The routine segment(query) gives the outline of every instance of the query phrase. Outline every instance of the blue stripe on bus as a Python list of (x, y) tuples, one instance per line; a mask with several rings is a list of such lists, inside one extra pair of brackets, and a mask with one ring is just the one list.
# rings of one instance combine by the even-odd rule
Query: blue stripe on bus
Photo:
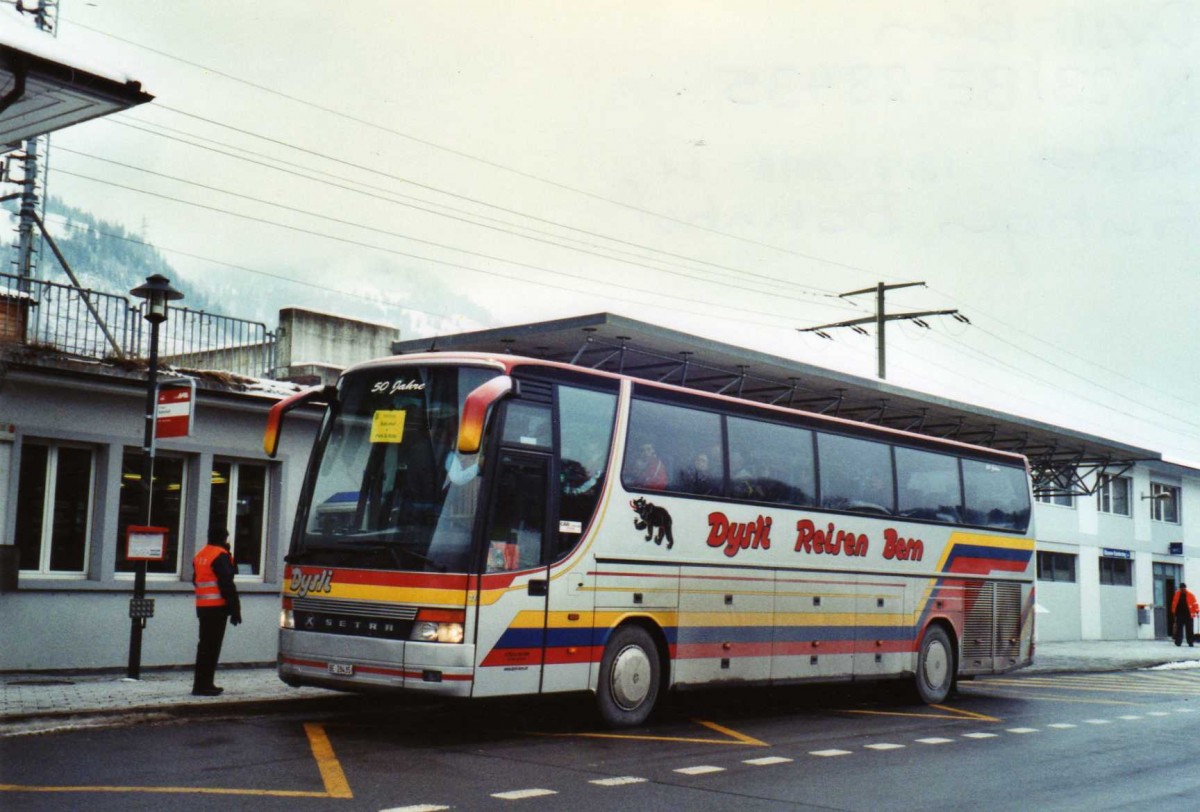
[(1024, 549), (984, 546), (959, 543), (953, 547), (947, 559), (947, 566), (957, 558), (966, 557), (995, 560), (1014, 561), (1025, 563), (1029, 561), (1032, 556), (1032, 550)]

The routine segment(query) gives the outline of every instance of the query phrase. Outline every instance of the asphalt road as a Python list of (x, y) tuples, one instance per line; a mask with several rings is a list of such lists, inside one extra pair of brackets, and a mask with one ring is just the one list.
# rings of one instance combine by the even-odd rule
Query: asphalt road
[(0, 809), (149, 809), (528, 810), (769, 810), (1088, 809), (1199, 808), (1200, 672), (1182, 671), (1067, 675), (1022, 675), (973, 681), (943, 707), (918, 706), (879, 686), (690, 693), (679, 696), (647, 727), (615, 734), (598, 728), (587, 701), (579, 698), (441, 704), (347, 696), (318, 713), (228, 717), (131, 717), (123, 727), (72, 730), (0, 740)]

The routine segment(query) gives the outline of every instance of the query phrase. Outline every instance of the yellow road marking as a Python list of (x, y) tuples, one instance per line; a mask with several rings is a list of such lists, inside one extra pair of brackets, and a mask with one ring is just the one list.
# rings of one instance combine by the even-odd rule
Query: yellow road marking
[(709, 721), (697, 719), (693, 719), (693, 721), (746, 744), (754, 746), (769, 746), (764, 742)]
[(939, 714), (931, 713), (888, 711), (880, 711), (852, 709), (841, 711), (848, 714), (890, 716), (935, 719), (946, 719), (960, 721), (970, 720), (999, 722), (1003, 720), (979, 714), (968, 713), (946, 708), (951, 713), (943, 713)]
[(931, 707), (951, 713), (983, 721), (998, 722), (1002, 721), (1001, 719), (980, 713), (968, 711), (963, 709), (953, 708), (946, 706), (933, 704)]
[(148, 793), (234, 795), (284, 797), (323, 798), (331, 797), (326, 792), (213, 788), (179, 787), (104, 786), (43, 786), (0, 784), (0, 791), (9, 792), (27, 792), (60, 793), (72, 792), (89, 793)]
[(343, 772), (333, 752), (332, 747), (321, 725), (305, 723), (305, 729), (325, 787), (324, 792), (308, 791), (191, 787), (114, 786), (103, 785), (85, 786), (51, 786), (0, 784), (0, 792), (59, 793), (114, 793), (234, 795), (262, 797), (311, 798), (353, 798), (352, 794)]
[(1108, 687), (1102, 684), (1090, 683), (1066, 683), (1058, 681), (1013, 680), (991, 679), (972, 687), (985, 687), (990, 684), (1011, 687), (1026, 687), (1034, 690), (1051, 689), (1067, 690), (1083, 692), (1087, 691), (1105, 693), (1126, 693), (1160, 695), (1164, 694), (1181, 695), (1198, 695), (1200, 691), (1186, 691), (1172, 690), (1167, 688), (1157, 689), (1151, 687), (1121, 686)]
[(641, 735), (592, 732), (572, 733), (534, 733), (533, 735), (568, 738), (587, 738), (666, 742), (696, 744), (708, 744), (732, 746), (748, 746), (767, 747), (769, 744), (708, 721), (697, 719), (691, 721), (730, 737), (721, 739)]
[[(1011, 699), (1024, 700), (1052, 701), (1070, 703), (1128, 706), (1138, 706), (1142, 703), (1126, 701), (1093, 699), (1083, 699), (1055, 694), (1023, 694), (1008, 692), (1002, 689), (984, 689), (982, 692), (995, 697)], [(976, 690), (982, 686), (975, 686)]]
[(325, 732), (321, 725), (310, 723), (305, 723), (305, 730), (309, 740), (313, 755), (316, 760), (328, 795), (334, 798), (352, 798), (353, 796), (347, 781)]

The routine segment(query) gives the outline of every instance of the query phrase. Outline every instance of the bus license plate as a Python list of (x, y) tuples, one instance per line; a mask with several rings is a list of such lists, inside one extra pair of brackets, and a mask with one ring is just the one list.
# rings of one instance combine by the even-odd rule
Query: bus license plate
[(328, 671), (331, 675), (340, 676), (354, 676), (354, 667), (352, 664), (332, 663), (328, 663)]

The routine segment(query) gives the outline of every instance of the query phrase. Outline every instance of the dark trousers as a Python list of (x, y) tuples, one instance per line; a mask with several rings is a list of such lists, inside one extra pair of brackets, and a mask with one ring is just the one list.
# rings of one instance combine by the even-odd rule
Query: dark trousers
[(1175, 626), (1174, 641), (1177, 646), (1181, 645), (1182, 640), (1186, 633), (1187, 642), (1189, 646), (1193, 646), (1195, 637), (1194, 622), (1194, 618), (1189, 614), (1183, 617), (1177, 617), (1175, 621)]
[(224, 607), (198, 609), (199, 627), (199, 636), (194, 673), (193, 690), (213, 687), (217, 665), (226, 629), (228, 616)]

